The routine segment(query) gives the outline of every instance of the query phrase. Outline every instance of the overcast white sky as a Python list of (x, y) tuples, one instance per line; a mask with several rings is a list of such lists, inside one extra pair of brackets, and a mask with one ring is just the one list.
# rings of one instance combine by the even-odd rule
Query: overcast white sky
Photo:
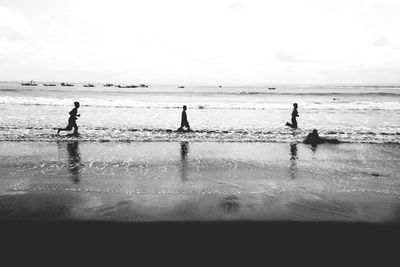
[(0, 0), (0, 80), (76, 81), (95, 82), (133, 82), (181, 84), (338, 83), (400, 83), (400, 0), (254, 0), (142, 0), (130, 1), (114, 0), (110, 1), (94, 0)]

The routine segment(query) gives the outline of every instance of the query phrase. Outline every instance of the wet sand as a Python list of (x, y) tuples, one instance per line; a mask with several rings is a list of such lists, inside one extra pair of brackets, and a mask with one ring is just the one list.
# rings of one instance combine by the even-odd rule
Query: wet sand
[(163, 222), (192, 222), (227, 221), (308, 222), (347, 222), (398, 223), (400, 218), (400, 202), (398, 197), (377, 193), (320, 193), (290, 192), (280, 193), (276, 195), (260, 194), (221, 195), (215, 194), (196, 196), (168, 195), (146, 195), (136, 194), (132, 195), (82, 192), (29, 191), (11, 193), (0, 196), (0, 204), (1, 220), (71, 221)]
[(156, 143), (103, 143), (81, 142), (72, 140), (68, 142), (0, 142), (0, 221), (96, 221), (119, 222), (217, 222), (225, 221), (292, 222), (338, 222), (397, 223), (400, 217), (400, 184), (398, 170), (400, 155), (399, 145), (357, 144), (321, 145), (317, 147), (301, 144), (269, 143)]
[(399, 159), (399, 145), (356, 144), (322, 145), (314, 148), (303, 144), (273, 143), (102, 143), (71, 141), (67, 142), (0, 142), (0, 220), (2, 261), (34, 263), (69, 263), (74, 265), (84, 259), (92, 265), (123, 262), (165, 263), (169, 262), (200, 263), (221, 262), (248, 265), (255, 261), (266, 263), (273, 261), (295, 264), (316, 262), (342, 264), (352, 258), (357, 263), (374, 260), (381, 264), (397, 255), (397, 242), (400, 237)]

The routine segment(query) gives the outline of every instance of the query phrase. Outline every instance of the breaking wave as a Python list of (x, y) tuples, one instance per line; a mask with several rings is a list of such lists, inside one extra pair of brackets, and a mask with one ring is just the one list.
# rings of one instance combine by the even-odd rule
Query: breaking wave
[[(396, 101), (377, 102), (371, 101), (336, 101), (330, 100), (322, 102), (320, 101), (308, 102), (300, 107), (304, 110), (400, 110), (400, 102)], [(107, 99), (85, 98), (79, 98), (82, 107), (101, 107), (124, 108), (151, 108), (174, 109), (180, 109), (182, 105), (182, 101), (149, 101), (129, 99)], [(286, 110), (291, 108), (290, 103), (284, 102), (277, 102), (272, 100), (261, 102), (249, 102), (244, 100), (240, 101), (200, 101), (191, 103), (188, 107), (196, 109), (236, 109), (259, 110)], [(68, 98), (40, 97), (23, 97), (5, 96), (0, 98), (0, 104), (23, 105), (63, 106), (71, 106), (71, 102), (76, 100)]]

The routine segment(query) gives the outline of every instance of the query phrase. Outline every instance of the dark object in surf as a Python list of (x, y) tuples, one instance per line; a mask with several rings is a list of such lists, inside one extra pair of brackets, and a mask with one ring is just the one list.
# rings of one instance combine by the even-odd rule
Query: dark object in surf
[(299, 117), (297, 109), (298, 107), (297, 103), (294, 103), (293, 106), (294, 107), (291, 115), (291, 123), (287, 122), (285, 126), (288, 126), (293, 128), (297, 128), (297, 121), (296, 117)]
[(186, 88), (183, 86), (178, 86), (178, 88)]
[(107, 87), (112, 87), (114, 85), (112, 84), (105, 84), (102, 86)]
[(143, 84), (138, 85), (142, 88), (148, 88), (148, 85), (144, 84)]
[(316, 145), (324, 143), (329, 143), (336, 144), (340, 143), (340, 141), (336, 139), (332, 139), (322, 138), (320, 137), (317, 130), (315, 129), (310, 133), (309, 133), (303, 142), (303, 143), (307, 144)]
[(270, 88), (267, 89), (269, 90), (275, 90), (277, 88), (272, 87)]
[(56, 86), (56, 84), (52, 83), (45, 83), (42, 85), (47, 86)]
[(61, 83), (61, 86), (75, 86), (72, 84), (66, 83), (62, 82), (64, 83)]
[(88, 83), (90, 84), (84, 84), (83, 87), (95, 87), (95, 85)]

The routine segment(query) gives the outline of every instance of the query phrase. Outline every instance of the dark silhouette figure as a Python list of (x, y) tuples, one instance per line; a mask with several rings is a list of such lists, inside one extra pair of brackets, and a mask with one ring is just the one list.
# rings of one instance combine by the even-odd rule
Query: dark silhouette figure
[(181, 119), (181, 124), (180, 128), (177, 129), (177, 131), (181, 131), (181, 132), (185, 131), (184, 127), (188, 128), (187, 129), (186, 131), (191, 131), (188, 120), (187, 119), (186, 110), (187, 108), (185, 104), (183, 107), (183, 109)]
[(307, 135), (307, 136), (303, 142), (303, 143), (307, 144), (311, 144), (313, 146), (324, 143), (331, 143), (336, 144), (340, 143), (340, 141), (336, 139), (332, 139), (322, 138), (320, 137), (317, 130), (315, 129), (313, 129), (313, 131)]
[(67, 144), (68, 158), (68, 168), (71, 174), (74, 184), (78, 184), (80, 181), (80, 176), (81, 160), (78, 146), (80, 142), (76, 141), (72, 141), (74, 142), (68, 142)]
[(293, 143), (291, 144), (290, 145), (290, 153), (291, 153), (289, 169), (290, 177), (291, 179), (295, 179), (296, 178), (297, 170), (297, 162), (296, 162), (298, 158), (297, 151), (297, 143)]
[(58, 135), (60, 132), (61, 131), (68, 131), (72, 130), (73, 127), (74, 129), (73, 135), (78, 135), (78, 127), (76, 123), (77, 117), (80, 117), (80, 114), (76, 114), (78, 113), (78, 109), (80, 106), (79, 102), (74, 102), (74, 104), (75, 108), (74, 108), (69, 112), (70, 116), (68, 120), (68, 124), (66, 128), (59, 128), (57, 132)]
[(295, 118), (299, 117), (297, 109), (298, 107), (297, 103), (294, 103), (293, 106), (294, 107), (291, 115), (291, 123), (287, 122), (285, 126), (289, 126), (293, 128), (297, 128), (297, 119)]
[(181, 163), (181, 179), (183, 180), (187, 180), (188, 174), (188, 163), (187, 156), (189, 149), (189, 143), (185, 141), (180, 143), (180, 147)]

